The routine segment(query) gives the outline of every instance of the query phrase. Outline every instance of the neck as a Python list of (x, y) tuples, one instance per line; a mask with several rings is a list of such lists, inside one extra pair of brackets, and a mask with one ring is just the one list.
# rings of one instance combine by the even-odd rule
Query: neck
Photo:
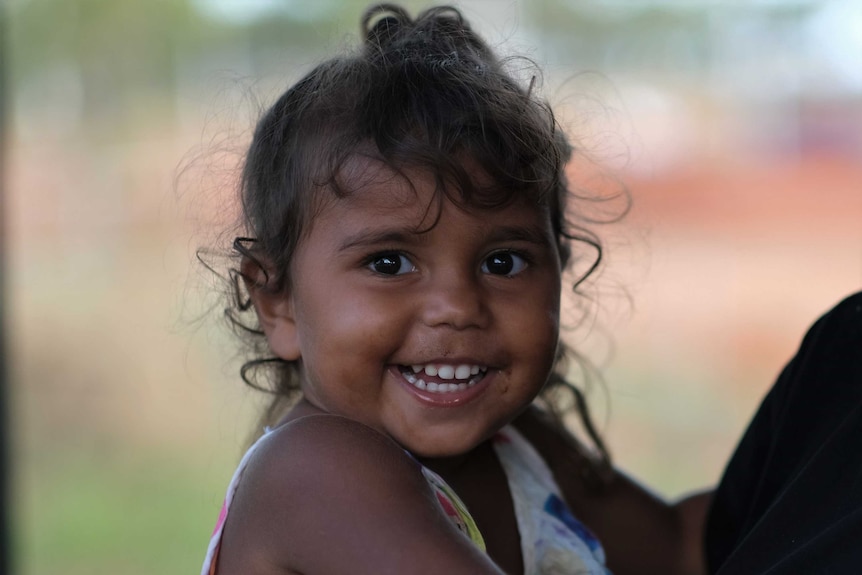
[(463, 473), (470, 467), (468, 463), (480, 460), (492, 453), (491, 440), (486, 440), (471, 450), (465, 453), (457, 455), (445, 457), (433, 457), (429, 458), (421, 457), (416, 458), (421, 464), (435, 472), (448, 481), (449, 481)]

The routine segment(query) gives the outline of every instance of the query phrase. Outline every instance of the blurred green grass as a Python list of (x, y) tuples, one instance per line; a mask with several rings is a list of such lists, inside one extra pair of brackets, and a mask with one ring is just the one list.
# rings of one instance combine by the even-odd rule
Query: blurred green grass
[(50, 459), (42, 457), (18, 477), (17, 534), (15, 545), (16, 572), (23, 575), (76, 574), (99, 575), (187, 574), (199, 572), (211, 528), (215, 523), (221, 502), (214, 494), (223, 492), (230, 473), (231, 462), (205, 462), (184, 456), (167, 457), (163, 454), (138, 452), (107, 458), (82, 449), (72, 449)]

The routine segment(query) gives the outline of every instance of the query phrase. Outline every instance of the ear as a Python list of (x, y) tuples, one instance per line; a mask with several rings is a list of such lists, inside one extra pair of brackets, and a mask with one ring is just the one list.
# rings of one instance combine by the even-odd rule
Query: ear
[(292, 298), (288, 292), (275, 290), (270, 286), (272, 275), (269, 271), (271, 268), (265, 262), (253, 260), (244, 256), (241, 265), (241, 274), (258, 318), (260, 326), (264, 332), (271, 350), (276, 356), (287, 361), (295, 361), (301, 358), (298, 336), (294, 315)]

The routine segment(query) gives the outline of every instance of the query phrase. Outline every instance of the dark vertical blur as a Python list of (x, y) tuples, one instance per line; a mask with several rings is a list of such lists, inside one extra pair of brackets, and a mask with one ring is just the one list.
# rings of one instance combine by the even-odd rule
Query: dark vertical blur
[(8, 34), (6, 28), (6, 0), (0, 0), (0, 574), (10, 574), (9, 539), (10, 511), (9, 506), (8, 461), (9, 426), (7, 405), (8, 389), (5, 327), (6, 275), (5, 238), (6, 234), (5, 218), (6, 144), (6, 79), (7, 67), (6, 54)]

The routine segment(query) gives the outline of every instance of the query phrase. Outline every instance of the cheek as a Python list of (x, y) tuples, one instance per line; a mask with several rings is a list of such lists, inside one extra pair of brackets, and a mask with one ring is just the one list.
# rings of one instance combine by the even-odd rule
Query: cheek
[[(521, 337), (526, 340), (524, 345), (529, 345), (530, 349), (529, 353), (537, 364), (537, 369), (541, 364), (543, 369), (551, 370), (556, 357), (556, 351), (558, 346), (560, 326), (560, 301), (559, 292), (550, 289), (543, 294), (535, 294), (535, 302), (542, 302), (524, 315), (524, 324), (520, 329)], [(523, 334), (531, 334), (530, 338), (524, 338)]]
[[(303, 300), (297, 309), (306, 361), (323, 361), (335, 368), (332, 364), (351, 363), (368, 359), (381, 360), (380, 355), (391, 352), (393, 345), (402, 338), (402, 327), (405, 322), (399, 320), (406, 315), (394, 298), (384, 298), (354, 290), (323, 289)], [(326, 352), (327, 357), (309, 357)]]
[(534, 331), (535, 335), (532, 352), (537, 364), (541, 365), (541, 369), (549, 374), (553, 367), (556, 357), (559, 340), (559, 327), (556, 318), (558, 316), (549, 317)]
[(513, 306), (504, 304), (498, 311), (499, 324), (512, 350), (522, 357), (524, 361), (528, 362), (530, 369), (535, 371), (548, 369), (553, 362), (555, 356), (559, 334), (559, 314), (558, 307), (553, 299), (548, 299), (543, 302), (537, 298), (529, 300), (525, 297), (523, 301), (530, 301), (530, 305)]

